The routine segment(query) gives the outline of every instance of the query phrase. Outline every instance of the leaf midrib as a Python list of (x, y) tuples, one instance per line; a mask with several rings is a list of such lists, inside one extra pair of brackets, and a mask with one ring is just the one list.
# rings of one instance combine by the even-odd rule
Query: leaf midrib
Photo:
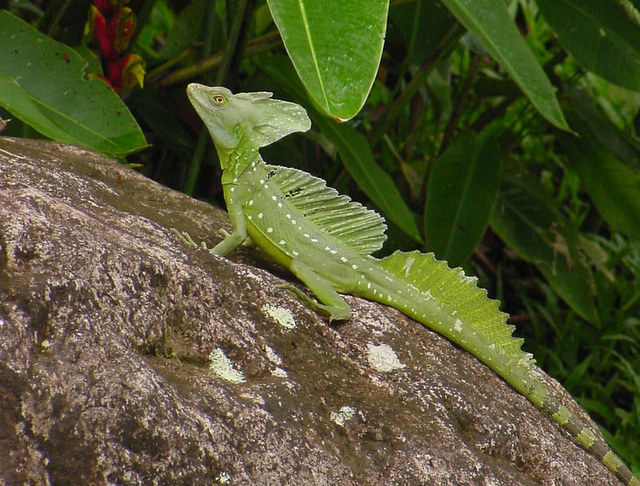
[(318, 60), (311, 34), (309, 23), (307, 18), (306, 11), (303, 0), (299, 0), (298, 3), (302, 20), (309, 46), (309, 48), (320, 88), (322, 93), (325, 105), (328, 109), (329, 105), (329, 102), (322, 78), (320, 71)]

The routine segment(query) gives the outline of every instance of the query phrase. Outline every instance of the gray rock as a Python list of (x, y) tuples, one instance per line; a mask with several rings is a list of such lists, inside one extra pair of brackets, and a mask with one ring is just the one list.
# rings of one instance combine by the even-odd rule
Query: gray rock
[[(159, 185), (120, 164), (78, 148), (53, 143), (0, 137), (0, 478), (7, 484), (78, 484), (389, 485), (549, 485), (618, 484), (614, 476), (478, 360), (394, 310), (349, 296), (355, 314), (351, 321), (334, 327), (276, 286), (290, 275), (264, 260), (258, 250), (242, 249), (226, 260), (184, 245), (169, 229), (187, 231), (197, 240), (218, 241), (218, 227), (230, 229), (225, 213)], [(551, 378), (547, 381), (578, 415), (589, 420)]]

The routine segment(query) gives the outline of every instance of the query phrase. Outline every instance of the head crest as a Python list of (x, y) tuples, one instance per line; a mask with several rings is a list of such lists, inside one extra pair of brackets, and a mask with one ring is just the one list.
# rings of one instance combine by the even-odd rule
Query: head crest
[(190, 84), (187, 89), (188, 96), (207, 126), (216, 144), (229, 148), (234, 147), (238, 142), (238, 130), (241, 126), (243, 135), (254, 146), (258, 148), (268, 145), (292, 133), (306, 131), (310, 128), (311, 122), (304, 108), (294, 103), (272, 99), (272, 93), (266, 92), (240, 93), (234, 95), (231, 91), (223, 87), (211, 87), (195, 84)]
[(246, 117), (242, 123), (251, 133), (250, 137), (257, 147), (262, 147), (270, 144), (294, 132), (304, 132), (310, 129), (311, 122), (304, 108), (294, 103), (272, 99), (272, 93), (266, 92), (255, 92), (253, 93), (239, 93), (233, 96), (245, 105), (244, 110)]

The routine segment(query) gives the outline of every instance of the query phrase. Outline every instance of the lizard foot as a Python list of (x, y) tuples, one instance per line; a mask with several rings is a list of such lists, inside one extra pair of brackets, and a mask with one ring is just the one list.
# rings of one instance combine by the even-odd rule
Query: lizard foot
[(342, 321), (351, 319), (351, 311), (349, 307), (341, 307), (322, 304), (308, 295), (303, 291), (297, 287), (291, 284), (280, 284), (275, 286), (284, 289), (295, 298), (308, 307), (322, 314), (329, 316), (330, 322), (337, 321)]

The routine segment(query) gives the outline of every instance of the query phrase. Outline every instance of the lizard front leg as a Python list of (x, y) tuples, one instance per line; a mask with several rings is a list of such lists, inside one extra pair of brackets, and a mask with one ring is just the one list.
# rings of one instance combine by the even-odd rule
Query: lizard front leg
[(213, 254), (221, 256), (225, 256), (241, 245), (248, 246), (256, 246), (247, 233), (244, 217), (244, 212), (242, 206), (238, 204), (238, 209), (229, 213), (234, 231), (231, 234), (222, 228), (218, 231), (225, 237), (222, 241), (213, 248), (208, 248), (205, 242), (198, 245), (187, 232), (181, 232), (174, 228), (171, 229), (184, 243), (190, 246), (196, 247), (200, 246), (203, 249)]
[(248, 240), (248, 236), (247, 231), (244, 210), (242, 204), (230, 202), (228, 200), (228, 207), (229, 217), (233, 227), (233, 231), (231, 234), (227, 233), (224, 239), (209, 251), (212, 253), (221, 256), (226, 256)]

